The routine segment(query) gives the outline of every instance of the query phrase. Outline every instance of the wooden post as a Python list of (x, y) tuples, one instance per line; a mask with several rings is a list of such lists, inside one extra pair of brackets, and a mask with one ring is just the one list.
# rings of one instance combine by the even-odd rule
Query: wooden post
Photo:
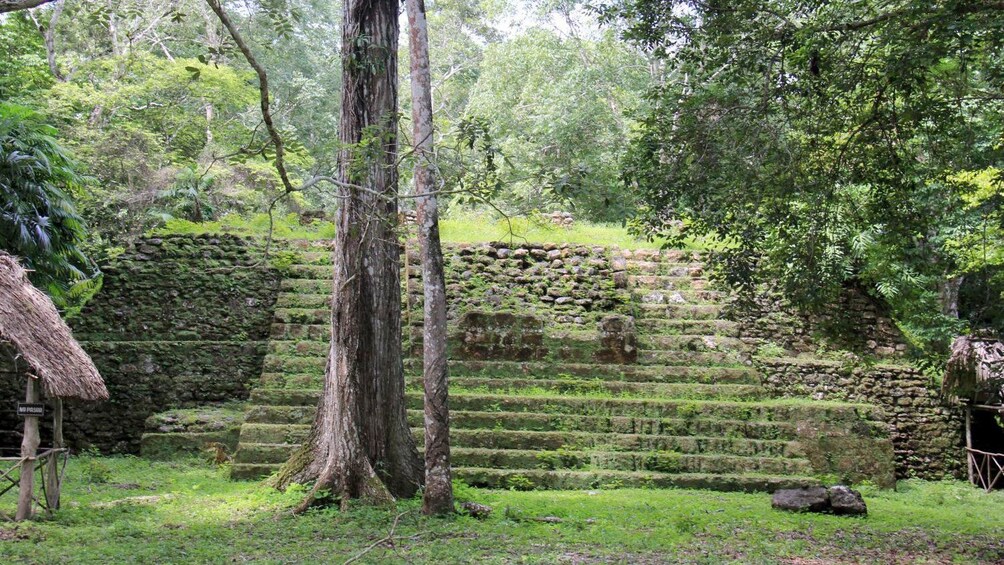
[(968, 476), (969, 481), (972, 485), (974, 482), (974, 477), (973, 458), (970, 451), (973, 447), (972, 443), (971, 422), (972, 406), (966, 403), (965, 412), (965, 416), (966, 452)]
[[(24, 431), (21, 452), (22, 461), (21, 465), (18, 503), (15, 517), (15, 521), (22, 521), (30, 518), (32, 514), (34, 483), (34, 469), (36, 452), (40, 442), (39, 429), (39, 418), (35, 416), (25, 416)], [(29, 375), (27, 380), (26, 403), (38, 403), (40, 398), (39, 383), (35, 383), (35, 378)]]
[[(59, 472), (59, 460), (62, 452), (53, 452), (48, 459), (46, 467), (46, 493), (47, 505), (50, 511), (58, 510), (60, 502), (60, 492), (61, 488)], [(52, 448), (55, 450), (64, 448), (62, 425), (63, 413), (62, 399), (56, 396), (53, 400), (53, 439)]]

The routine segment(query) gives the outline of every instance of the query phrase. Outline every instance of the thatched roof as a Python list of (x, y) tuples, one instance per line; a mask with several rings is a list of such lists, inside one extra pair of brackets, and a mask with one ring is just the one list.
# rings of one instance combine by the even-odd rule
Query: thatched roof
[(8, 343), (16, 352), (32, 374), (40, 379), (44, 390), (48, 396), (92, 400), (108, 399), (108, 391), (93, 362), (72, 336), (70, 329), (60, 316), (52, 301), (43, 293), (30, 284), (24, 270), (12, 256), (0, 251), (0, 340)]
[(995, 397), (997, 402), (1004, 391), (1004, 342), (991, 338), (971, 336), (960, 336), (953, 341), (951, 355), (947, 365), (942, 388), (944, 394), (980, 401)]

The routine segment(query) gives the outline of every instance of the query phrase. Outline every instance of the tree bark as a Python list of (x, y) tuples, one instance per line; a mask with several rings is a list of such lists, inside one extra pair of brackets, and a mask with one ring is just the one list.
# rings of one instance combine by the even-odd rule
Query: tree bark
[(42, 37), (46, 51), (48, 65), (53, 76), (58, 82), (66, 82), (65, 76), (60, 72), (56, 58), (55, 39), (55, 29), (58, 21), (65, 7), (65, 2), (60, 0), (56, 0), (47, 26), (43, 26), (35, 16), (30, 12), (29, 15)]
[(424, 0), (406, 0), (410, 42), (412, 109), (414, 133), (416, 210), (422, 261), (424, 299), (423, 358), (425, 463), (425, 490), (423, 494), (423, 514), (443, 514), (453, 512), (454, 508), (450, 462), (447, 344), (447, 317), (444, 268), (438, 224), (438, 203), (431, 161), (433, 156), (433, 120), (427, 22)]
[(350, 498), (362, 498), (379, 503), (413, 495), (421, 484), (422, 474), (415, 441), (407, 424), (403, 374), (401, 328), (400, 248), (395, 231), (397, 220), (397, 74), (397, 0), (347, 0), (343, 7), (343, 88), (339, 139), (342, 145), (337, 175), (340, 204), (336, 219), (331, 341), (325, 375), (324, 388), (313, 427), (303, 447), (291, 457), (276, 479), (276, 486), (315, 480), (313, 490), (297, 511), (302, 511), (319, 501), (322, 492), (329, 492), (344, 505)]
[(0, 13), (5, 13), (22, 10), (29, 9), (54, 1), (55, 0), (0, 0)]

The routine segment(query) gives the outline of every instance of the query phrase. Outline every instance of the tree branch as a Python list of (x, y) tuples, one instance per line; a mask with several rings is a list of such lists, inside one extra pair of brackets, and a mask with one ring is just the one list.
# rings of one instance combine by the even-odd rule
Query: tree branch
[(263, 121), (275, 148), (275, 165), (286, 192), (290, 193), (296, 190), (289, 179), (285, 166), (284, 157), (285, 153), (283, 140), (274, 125), (270, 107), (270, 101), (267, 75), (263, 66), (258, 62), (240, 33), (227, 14), (218, 0), (206, 0), (207, 4), (213, 11), (227, 30), (249, 64), (259, 77), (260, 104)]
[(0, 13), (5, 13), (29, 9), (54, 1), (55, 0), (0, 0)]

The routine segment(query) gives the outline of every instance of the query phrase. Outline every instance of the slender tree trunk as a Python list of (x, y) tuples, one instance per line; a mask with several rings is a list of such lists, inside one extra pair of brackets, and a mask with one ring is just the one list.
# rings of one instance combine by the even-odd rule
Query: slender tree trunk
[(276, 486), (315, 480), (314, 489), (298, 510), (303, 511), (317, 500), (319, 491), (329, 491), (344, 504), (350, 497), (382, 502), (415, 494), (423, 478), (416, 445), (407, 423), (404, 396), (401, 327), (400, 247), (395, 230), (397, 219), (397, 175), (396, 170), (398, 1), (394, 0), (346, 0), (343, 9), (343, 90), (339, 138), (344, 148), (339, 155), (340, 206), (337, 213), (331, 339), (323, 393), (309, 438), (278, 474)]
[(50, 71), (56, 80), (60, 82), (65, 82), (65, 77), (59, 70), (56, 58), (55, 39), (55, 29), (58, 21), (65, 7), (65, 2), (61, 0), (56, 0), (47, 26), (43, 26), (35, 16), (34, 14), (29, 12), (29, 16), (42, 36), (47, 55), (47, 60)]
[(454, 511), (450, 463), (447, 345), (447, 319), (444, 266), (439, 233), (437, 196), (431, 163), (433, 148), (433, 124), (428, 36), (424, 0), (406, 0), (410, 40), (412, 106), (416, 165), (415, 169), (416, 211), (421, 252), (424, 294), (423, 362), (425, 450), (425, 489), (423, 499), (423, 512), (427, 514), (442, 514)]

